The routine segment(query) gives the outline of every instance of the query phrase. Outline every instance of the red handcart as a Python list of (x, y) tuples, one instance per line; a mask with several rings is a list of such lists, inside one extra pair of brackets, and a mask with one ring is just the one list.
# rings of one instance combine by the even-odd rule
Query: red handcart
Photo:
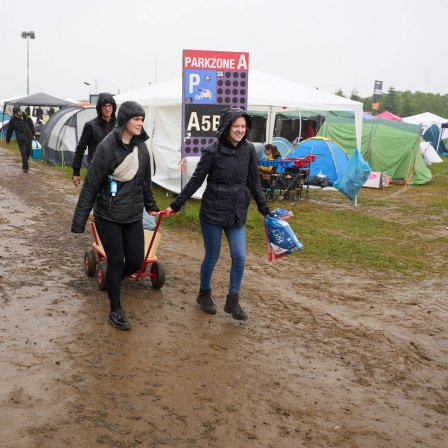
[[(143, 277), (149, 277), (153, 288), (160, 289), (164, 285), (165, 279), (165, 270), (163, 265), (156, 255), (161, 236), (158, 230), (163, 217), (169, 214), (164, 210), (159, 213), (154, 230), (144, 230), (145, 240), (145, 257), (141, 267), (137, 272), (128, 276), (133, 280), (138, 281)], [(90, 214), (89, 219), (94, 241), (91, 248), (85, 250), (84, 260), (85, 272), (87, 276), (93, 276), (97, 271), (97, 276), (98, 286), (100, 290), (106, 290), (106, 282), (107, 260), (103, 246), (98, 235), (94, 220), (94, 216)], [(171, 212), (170, 216), (176, 214)]]

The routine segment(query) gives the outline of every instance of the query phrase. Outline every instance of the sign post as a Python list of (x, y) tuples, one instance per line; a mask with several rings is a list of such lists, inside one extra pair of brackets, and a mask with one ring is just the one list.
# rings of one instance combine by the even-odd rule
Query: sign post
[(187, 182), (186, 175), (187, 161), (188, 157), (201, 156), (202, 150), (216, 139), (216, 132), (218, 128), (221, 111), (226, 108), (237, 107), (247, 111), (249, 53), (193, 50), (183, 50), (183, 89), (181, 165), (181, 189)]

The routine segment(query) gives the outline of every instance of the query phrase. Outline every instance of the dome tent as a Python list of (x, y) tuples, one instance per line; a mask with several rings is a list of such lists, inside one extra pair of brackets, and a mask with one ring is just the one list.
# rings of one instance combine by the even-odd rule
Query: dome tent
[(303, 158), (307, 155), (312, 154), (316, 156), (316, 160), (310, 163), (310, 170), (309, 177), (322, 174), (327, 176), (330, 183), (334, 183), (340, 176), (343, 170), (349, 161), (349, 157), (346, 151), (336, 143), (328, 138), (322, 137), (313, 137), (299, 143), (296, 147), (286, 154), (285, 157), (292, 158)]
[[(84, 124), (97, 116), (96, 106), (90, 106), (86, 107), (80, 106), (67, 106), (54, 113), (47, 122), (40, 137), (40, 142), (42, 146), (43, 160), (50, 164), (54, 165), (71, 166), (74, 158), (76, 147), (81, 136)], [(87, 155), (85, 155), (83, 161), (86, 166)]]

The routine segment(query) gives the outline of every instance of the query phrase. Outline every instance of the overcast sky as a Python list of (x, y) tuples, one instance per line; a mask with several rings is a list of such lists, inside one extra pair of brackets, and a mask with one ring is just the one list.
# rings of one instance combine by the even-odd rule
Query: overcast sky
[(448, 94), (448, 58), (446, 51), (448, 24), (448, 0), (378, 0), (371, 2), (360, 0), (222, 0), (77, 0), (71, 3), (60, 0), (2, 0), (0, 36), (3, 43), (0, 84), (0, 100), (27, 94), (27, 40), (20, 39), (22, 31), (35, 31), (36, 39), (29, 41), (29, 74), (30, 94), (42, 92), (65, 98), (87, 99), (90, 93), (108, 91), (114, 94), (126, 92), (180, 77), (182, 73), (182, 49), (249, 52), (250, 66), (333, 94), (340, 88), (348, 96), (354, 88), (363, 96), (372, 96), (375, 79), (383, 81), (383, 92), (392, 86), (401, 91), (406, 90)]

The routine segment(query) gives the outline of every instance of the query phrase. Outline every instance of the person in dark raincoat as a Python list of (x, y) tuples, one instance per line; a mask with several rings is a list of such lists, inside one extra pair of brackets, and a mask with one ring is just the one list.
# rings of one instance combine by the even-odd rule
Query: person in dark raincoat
[(89, 166), (95, 153), (97, 147), (106, 135), (114, 129), (116, 122), (116, 103), (113, 97), (110, 93), (104, 92), (99, 94), (96, 105), (97, 117), (85, 123), (82, 133), (75, 151), (74, 159), (72, 165), (73, 171), (72, 180), (76, 188), (81, 183), (80, 172), (85, 151), (88, 147), (87, 161)]
[(240, 304), (240, 289), (245, 266), (246, 250), (246, 222), (251, 193), (255, 200), (259, 212), (266, 217), (270, 211), (263, 193), (260, 181), (255, 146), (246, 139), (251, 129), (251, 120), (246, 111), (238, 108), (230, 108), (222, 111), (217, 132), (218, 140), (204, 149), (199, 162), (191, 178), (174, 201), (170, 205), (166, 212), (178, 212), (186, 202), (199, 188), (207, 177), (207, 185), (202, 197), (199, 217), (205, 249), (205, 254), (200, 271), (200, 289), (196, 300), (203, 312), (215, 314), (216, 310), (211, 291), (211, 280), (214, 269), (220, 255), (222, 231), (225, 233), (230, 249), (231, 263), (229, 288), (224, 310), (238, 320), (246, 320), (248, 316)]
[[(144, 234), (142, 217), (144, 208), (152, 215), (157, 215), (159, 210), (152, 192), (151, 181), (150, 156), (145, 142), (149, 137), (143, 128), (145, 113), (142, 107), (136, 102), (129, 101), (122, 103), (117, 116), (117, 126), (101, 142), (96, 149), (96, 153), (88, 170), (78, 201), (70, 230), (75, 233), (83, 233), (87, 219), (93, 206), (96, 228), (107, 258), (106, 287), (110, 303), (109, 323), (118, 329), (126, 330), (131, 327), (121, 306), (120, 293), (122, 279), (136, 272), (142, 266), (144, 259)], [(117, 185), (116, 191), (110, 187)]]
[(13, 115), (9, 121), (6, 136), (6, 143), (9, 144), (13, 133), (15, 130), (16, 139), (20, 152), (22, 160), (22, 170), (24, 173), (28, 173), (29, 167), (29, 158), (31, 154), (31, 148), (32, 142), (35, 136), (35, 131), (33, 121), (26, 113), (21, 110), (19, 106), (13, 106)]

